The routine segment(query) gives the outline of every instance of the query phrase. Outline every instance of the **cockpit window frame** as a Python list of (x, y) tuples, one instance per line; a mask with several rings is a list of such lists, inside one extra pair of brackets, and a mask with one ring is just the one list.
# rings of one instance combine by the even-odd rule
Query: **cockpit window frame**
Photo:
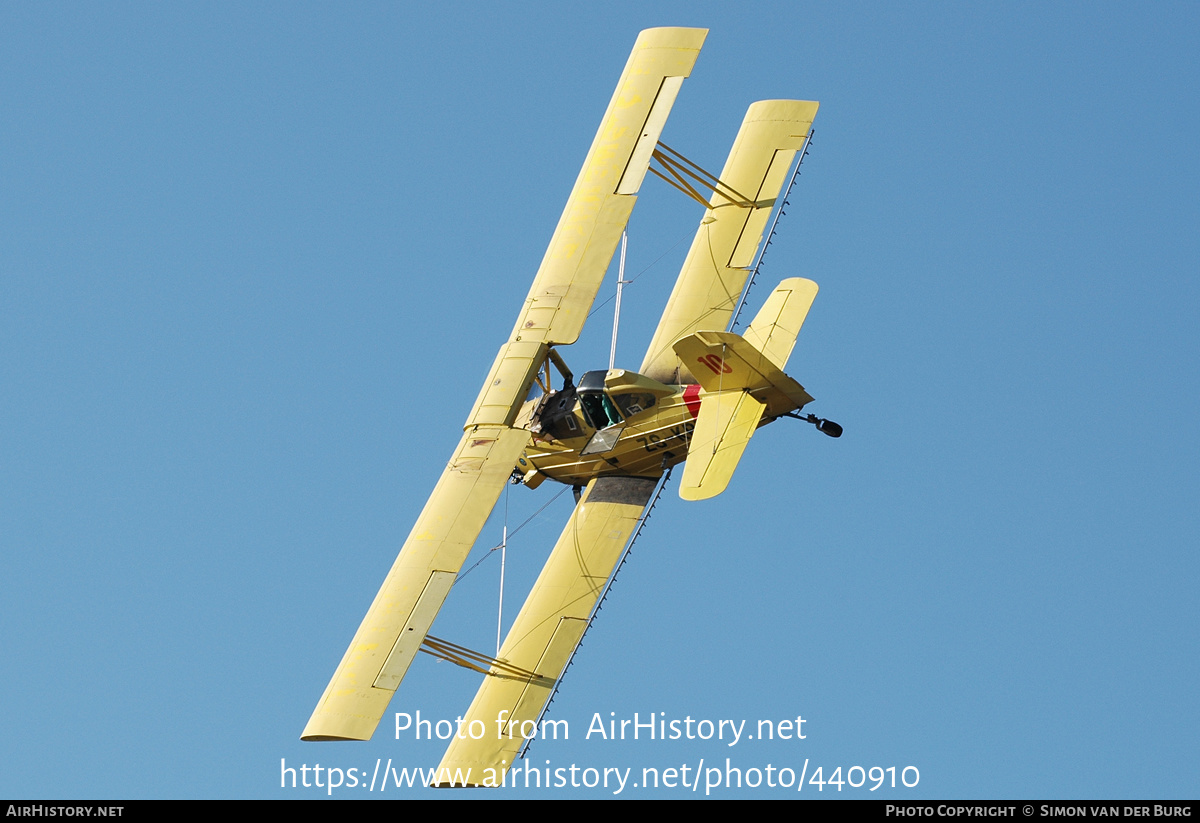
[(606, 391), (600, 390), (578, 390), (578, 394), (582, 411), (589, 425), (598, 430), (604, 429), (625, 422), (616, 405)]

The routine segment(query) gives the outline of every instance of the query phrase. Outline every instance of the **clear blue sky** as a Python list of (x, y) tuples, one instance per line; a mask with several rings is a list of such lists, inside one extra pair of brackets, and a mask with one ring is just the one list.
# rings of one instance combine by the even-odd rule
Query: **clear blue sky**
[[(550, 717), (569, 721), (571, 740), (535, 745), (532, 766), (611, 768), (739, 768), (917, 767), (916, 788), (843, 789), (841, 797), (1195, 797), (1200, 791), (1198, 462), (1200, 14), (1195, 4), (594, 4), (589, 12), (550, 4), (461, 5), (410, 11), (406, 4), (6, 4), (0, 8), (0, 699), (0, 797), (324, 797), (325, 789), (280, 789), (280, 763), (372, 771), (376, 762), (433, 767), (445, 745), (380, 732), (366, 744), (301, 744), (298, 735), (441, 469), (496, 349), (509, 330), (638, 30), (657, 25), (708, 26), (709, 39), (668, 123), (663, 140), (717, 169), (750, 102), (779, 96), (821, 100), (813, 150), (751, 303), (784, 276), (810, 276), (822, 287), (788, 369), (818, 400), (811, 409), (846, 426), (838, 442), (784, 420), (758, 433), (726, 494), (688, 505), (669, 489), (564, 682)], [(618, 362), (636, 369), (700, 215), (699, 207), (649, 178), (631, 224), (630, 273), (645, 272), (627, 293)], [(805, 719), (803, 741), (585, 741), (592, 716), (721, 720)], [(451, 720), (468, 706), (479, 676), (422, 656), (391, 709)], [(484, 650), (495, 640), (495, 559), (458, 586), (434, 633)], [(565, 494), (511, 543), (509, 620), (570, 511)], [(564, 355), (577, 372), (607, 363), (609, 308)], [(550, 485), (509, 494), (509, 525), (521, 522), (556, 492)], [(497, 792), (497, 796), (612, 796), (601, 788)], [(354, 787), (335, 797), (427, 795)], [(763, 786), (714, 796), (797, 796)], [(499, 509), (478, 548), (499, 540)]]

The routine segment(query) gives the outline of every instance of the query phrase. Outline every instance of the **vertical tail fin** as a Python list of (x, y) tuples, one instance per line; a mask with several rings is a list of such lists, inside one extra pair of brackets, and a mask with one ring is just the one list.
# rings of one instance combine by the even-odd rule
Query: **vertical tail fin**
[(791, 278), (785, 280), (775, 289), (749, 326), (743, 338), (765, 356), (782, 371), (786, 365), (800, 330), (819, 288), (815, 282), (802, 278)]

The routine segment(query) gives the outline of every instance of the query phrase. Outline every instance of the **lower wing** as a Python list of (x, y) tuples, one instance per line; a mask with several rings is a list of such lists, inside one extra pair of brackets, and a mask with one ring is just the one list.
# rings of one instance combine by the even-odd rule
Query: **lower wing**
[(480, 720), (485, 731), (481, 739), (455, 737), (438, 768), (438, 775), (468, 775), (467, 785), (499, 785), (526, 742), (521, 732), (539, 719), (583, 634), (598, 600), (637, 527), (659, 481), (652, 478), (608, 477), (592, 480), (575, 509), (532, 590), (503, 643), (498, 660), (533, 674), (515, 675), (493, 666), (463, 719), (463, 728), (474, 729), (473, 723)]

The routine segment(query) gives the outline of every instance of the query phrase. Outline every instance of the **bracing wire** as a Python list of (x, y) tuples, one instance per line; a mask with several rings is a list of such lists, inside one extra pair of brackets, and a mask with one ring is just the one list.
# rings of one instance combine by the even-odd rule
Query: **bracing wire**
[[(561, 496), (565, 492), (571, 487), (565, 486), (541, 507), (513, 530), (509, 531), (507, 536), (510, 538), (535, 519)], [(456, 584), (473, 571), (495, 552), (501, 549), (501, 544), (497, 544), (489, 549), (470, 567), (464, 571), (460, 572), (455, 581)]]
[[(630, 285), (651, 269), (655, 267), (660, 261), (673, 251), (689, 236), (695, 233), (694, 229), (689, 229), (682, 236), (657, 258), (631, 278), (625, 281), (626, 285)], [(610, 302), (616, 298), (614, 293), (598, 304), (594, 305), (588, 315), (589, 318), (598, 311), (603, 308)]]

